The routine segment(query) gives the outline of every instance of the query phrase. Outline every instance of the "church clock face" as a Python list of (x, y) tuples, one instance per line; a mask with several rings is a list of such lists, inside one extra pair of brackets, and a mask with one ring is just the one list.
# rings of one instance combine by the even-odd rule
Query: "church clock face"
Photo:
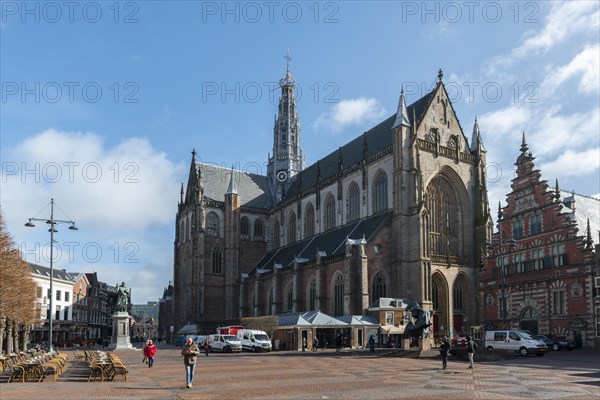
[(278, 172), (276, 176), (277, 181), (281, 182), (285, 182), (287, 180), (288, 176), (287, 171), (282, 170)]

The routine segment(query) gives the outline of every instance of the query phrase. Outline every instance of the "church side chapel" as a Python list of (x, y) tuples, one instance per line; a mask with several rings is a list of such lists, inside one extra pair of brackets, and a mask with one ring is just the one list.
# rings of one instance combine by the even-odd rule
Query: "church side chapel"
[[(296, 82), (289, 68), (279, 83), (281, 91), (273, 131), (273, 149), (269, 156), (266, 176), (228, 169), (198, 162), (193, 151), (187, 187), (182, 184), (176, 219), (174, 250), (174, 315), (176, 330), (187, 324), (198, 324), (210, 331), (219, 326), (245, 318), (321, 311), (336, 318), (366, 315), (370, 307), (387, 298), (407, 299), (434, 313), (430, 333), (441, 336), (466, 333), (480, 320), (477, 289), (478, 271), (492, 223), (489, 213), (485, 173), (486, 155), (477, 121), (473, 125), (471, 141), (467, 140), (445, 88), (441, 69), (434, 89), (408, 106), (401, 90), (397, 112), (307, 167), (301, 145), (302, 132), (295, 94)], [(394, 318), (380, 323), (394, 326), (404, 325), (406, 316), (392, 314)], [(361, 345), (353, 337), (351, 346)]]

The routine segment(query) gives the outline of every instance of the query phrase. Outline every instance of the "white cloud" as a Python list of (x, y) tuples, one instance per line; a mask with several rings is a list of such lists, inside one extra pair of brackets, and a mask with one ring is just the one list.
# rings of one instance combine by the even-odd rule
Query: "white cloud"
[(580, 92), (589, 94), (598, 93), (600, 80), (600, 46), (596, 45), (594, 46), (587, 46), (579, 53), (567, 64), (559, 67), (549, 73), (546, 77), (541, 87), (548, 95), (552, 95), (563, 84), (571, 79), (579, 77), (578, 87)]
[(493, 58), (488, 66), (494, 75), (498, 68), (511, 66), (518, 61), (538, 54), (547, 52), (552, 48), (563, 43), (576, 36), (591, 33), (597, 38), (597, 31), (600, 25), (600, 14), (598, 3), (593, 1), (571, 1), (567, 2), (558, 2), (554, 3), (544, 22), (542, 30), (532, 30), (528, 32), (520, 45), (512, 50), (509, 55), (500, 55)]
[[(52, 197), (56, 203), (54, 219), (74, 220), (79, 228), (77, 232), (69, 231), (64, 225), (59, 227), (55, 237), (61, 250), (55, 257), (55, 267), (80, 272), (97, 271), (100, 279), (110, 284), (125, 281), (137, 295), (134, 299), (154, 299), (162, 295), (161, 286), (172, 276), (172, 240), (165, 241), (160, 238), (172, 237), (172, 225), (179, 193), (179, 183), (186, 168), (170, 161), (163, 152), (156, 150), (146, 138), (131, 137), (112, 147), (106, 146), (98, 134), (87, 132), (63, 132), (51, 129), (25, 139), (11, 149), (3, 149), (2, 172), (2, 208), (9, 230), (24, 253), (26, 260), (44, 265), (49, 263), (48, 249), (49, 237), (45, 224), (39, 221), (33, 230), (22, 226), (31, 217), (46, 219), (50, 216), (49, 202)], [(158, 287), (148, 282), (160, 282)]]
[(578, 152), (567, 150), (554, 160), (542, 164), (540, 168), (545, 176), (556, 177), (560, 178), (574, 176), (583, 176), (600, 170), (600, 148), (594, 148)]
[(316, 128), (323, 128), (332, 132), (336, 133), (349, 126), (358, 126), (367, 123), (376, 121), (386, 114), (385, 110), (381, 104), (374, 98), (362, 98), (343, 100), (334, 105), (330, 112), (321, 114), (317, 119), (314, 124)]
[(493, 141), (502, 139), (503, 141), (506, 140), (506, 134), (515, 137), (521, 136), (520, 135), (527, 123), (532, 117), (531, 111), (517, 104), (515, 104), (508, 107), (481, 115), (478, 119), (480, 127), (484, 127), (486, 136), (492, 138)]

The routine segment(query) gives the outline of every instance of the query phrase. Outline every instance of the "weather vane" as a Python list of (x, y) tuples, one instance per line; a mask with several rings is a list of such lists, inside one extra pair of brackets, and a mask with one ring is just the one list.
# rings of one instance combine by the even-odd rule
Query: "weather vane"
[(292, 59), (291, 55), (290, 57), (290, 51), (288, 47), (287, 52), (287, 53), (285, 57), (284, 58), (286, 59), (287, 63), (286, 69), (289, 71), (289, 64)]

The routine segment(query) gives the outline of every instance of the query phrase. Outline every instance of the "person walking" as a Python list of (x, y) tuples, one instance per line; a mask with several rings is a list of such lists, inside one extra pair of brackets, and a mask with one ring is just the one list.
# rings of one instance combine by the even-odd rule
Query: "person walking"
[(302, 351), (304, 352), (307, 347), (307, 338), (305, 337), (303, 337), (302, 342)]
[(209, 355), (209, 349), (208, 338), (206, 338), (203, 343), (206, 357), (210, 356)]
[(342, 345), (342, 338), (341, 334), (338, 334), (336, 337), (335, 341), (336, 343), (336, 353), (340, 353)]
[(315, 336), (313, 339), (312, 350), (313, 352), (317, 352), (318, 347), (319, 343), (319, 341), (317, 337)]
[(200, 352), (198, 346), (194, 343), (192, 338), (188, 337), (185, 344), (183, 346), (181, 354), (184, 356), (184, 363), (186, 370), (186, 379), (187, 389), (192, 388), (192, 384), (194, 377), (194, 373), (197, 356)]
[(375, 340), (373, 335), (371, 335), (368, 341), (369, 349), (370, 347), (370, 352), (374, 352), (375, 344)]
[(468, 368), (473, 369), (474, 367), (474, 361), (473, 361), (475, 350), (477, 349), (477, 345), (471, 336), (467, 336), (467, 350), (470, 364)]
[(153, 364), (155, 355), (157, 350), (155, 345), (153, 344), (152, 340), (148, 340), (148, 344), (147, 345), (144, 349), (144, 356), (147, 357), (148, 361), (148, 366), (149, 368), (153, 368)]
[(142, 349), (144, 357), (143, 358), (143, 363), (146, 364), (148, 363), (148, 357), (146, 355), (146, 348), (148, 345), (149, 340), (146, 340), (143, 345), (143, 347)]
[(448, 351), (449, 353), (450, 348), (450, 344), (448, 343), (448, 339), (449, 338), (445, 337), (442, 339), (442, 343), (440, 349), (440, 354), (442, 359), (442, 363), (443, 369), (446, 369), (447, 365)]

